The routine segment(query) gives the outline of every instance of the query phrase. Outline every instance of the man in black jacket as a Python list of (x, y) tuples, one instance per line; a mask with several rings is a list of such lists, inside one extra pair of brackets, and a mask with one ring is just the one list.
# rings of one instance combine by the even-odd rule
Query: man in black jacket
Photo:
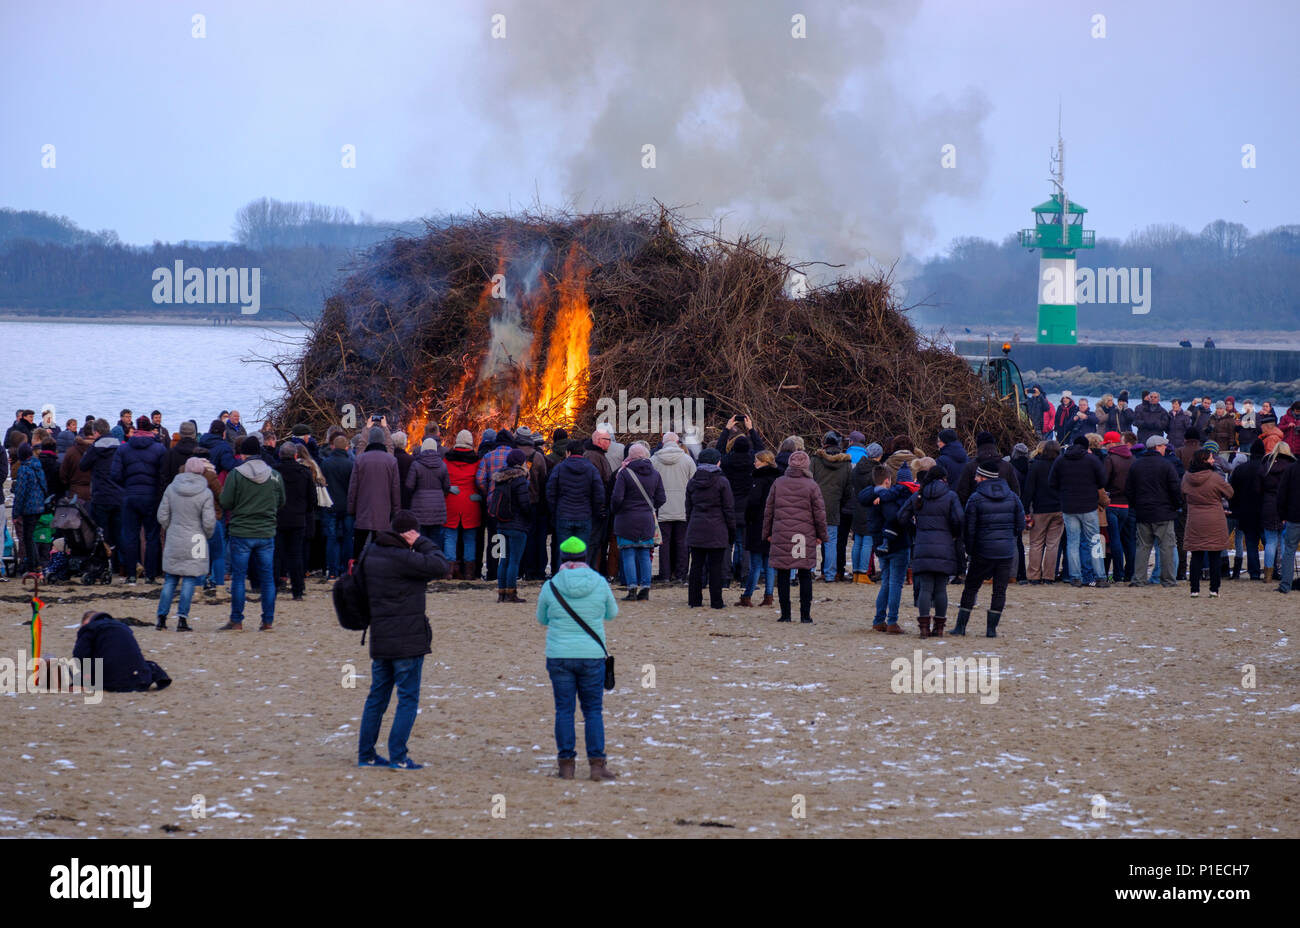
[(1277, 509), (1279, 517), (1284, 523), (1278, 592), (1289, 593), (1294, 579), (1295, 557), (1297, 549), (1300, 545), (1300, 466), (1293, 465), (1283, 472), (1279, 482), (1277, 496)]
[(157, 663), (145, 659), (131, 629), (105, 612), (92, 611), (84, 612), (72, 656), (83, 662), (82, 666), (91, 668), (102, 667), (102, 679), (83, 679), (80, 684), (86, 687), (97, 687), (110, 692), (135, 692), (148, 690), (152, 685), (160, 690), (172, 683), (171, 679)]
[(1168, 432), (1171, 421), (1170, 413), (1160, 404), (1160, 396), (1158, 392), (1152, 391), (1146, 397), (1136, 410), (1133, 423), (1136, 430), (1139, 442), (1144, 442), (1153, 435), (1164, 435)]
[(997, 637), (996, 632), (1005, 603), (1007, 584), (1016, 565), (1017, 550), (1016, 539), (1023, 534), (1025, 526), (1024, 509), (1018, 495), (1012, 491), (991, 467), (980, 466), (976, 473), (977, 486), (964, 511), (964, 539), (970, 562), (963, 590), (956, 625), (950, 634), (964, 636), (969, 617), (976, 603), (979, 590), (984, 581), (991, 578), (993, 582), (992, 597), (986, 619), (986, 637)]
[(1169, 447), (1167, 439), (1159, 435), (1154, 435), (1146, 440), (1147, 451), (1138, 457), (1130, 468), (1125, 488), (1125, 494), (1137, 523), (1136, 569), (1130, 586), (1141, 587), (1147, 583), (1149, 570), (1148, 563), (1153, 542), (1158, 543), (1162, 587), (1175, 587), (1174, 575), (1175, 561), (1174, 552), (1175, 542), (1174, 523), (1182, 502), (1180, 479), (1173, 461), (1166, 455)]
[(1098, 514), (1099, 492), (1106, 484), (1105, 471), (1100, 459), (1090, 453), (1088, 439), (1081, 434), (1054, 463), (1049, 476), (1049, 485), (1059, 496), (1066, 531), (1067, 561), (1072, 587), (1083, 586), (1083, 576), (1079, 544), (1082, 533), (1091, 556), (1095, 581), (1091, 584), (1099, 588), (1108, 587), (1103, 557), (1104, 549), (1100, 535)]
[(988, 432), (979, 432), (976, 437), (976, 451), (973, 460), (969, 460), (964, 463), (959, 477), (953, 489), (957, 492), (960, 501), (964, 506), (976, 489), (976, 472), (979, 467), (997, 471), (999, 478), (1006, 482), (1011, 492), (1019, 497), (1021, 486), (1015, 467), (1008, 461), (1002, 459), (1000, 450), (993, 435)]
[[(364, 707), (359, 738), (358, 766), (418, 770), (424, 766), (413, 761), (407, 753), (407, 741), (417, 714), (424, 655), (431, 653), (432, 632), (425, 613), (425, 583), (449, 575), (449, 563), (431, 541), (420, 534), (418, 519), (408, 510), (399, 510), (392, 519), (391, 530), (378, 532), (362, 552), (356, 569), (370, 607), (371, 688)], [(398, 703), (388, 740), (389, 760), (376, 753), (375, 743), (395, 685), (398, 692)]]

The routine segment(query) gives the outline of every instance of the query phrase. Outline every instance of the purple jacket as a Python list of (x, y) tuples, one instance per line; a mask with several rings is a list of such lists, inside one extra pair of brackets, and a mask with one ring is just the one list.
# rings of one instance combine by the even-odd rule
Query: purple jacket
[[(656, 511), (666, 503), (666, 496), (662, 481), (649, 458), (632, 461), (619, 470), (614, 482), (611, 507), (614, 514), (613, 529), (615, 535), (635, 541), (654, 538), (656, 523)], [(633, 472), (654, 505), (652, 509), (628, 472)]]
[(392, 517), (400, 507), (401, 501), (397, 459), (381, 444), (370, 444), (356, 460), (349, 484), (348, 495), (348, 513), (355, 516), (355, 529), (367, 531), (386, 531), (390, 529)]

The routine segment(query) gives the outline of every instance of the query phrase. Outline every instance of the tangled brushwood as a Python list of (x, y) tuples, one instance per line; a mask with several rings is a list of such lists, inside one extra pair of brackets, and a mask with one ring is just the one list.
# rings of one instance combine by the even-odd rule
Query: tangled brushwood
[(527, 425), (536, 430), (565, 425), (590, 430), (600, 397), (704, 398), (709, 427), (721, 426), (732, 413), (747, 413), (767, 438), (860, 430), (874, 440), (905, 433), (929, 449), (944, 422), (946, 403), (964, 440), (989, 430), (1004, 449), (1033, 436), (1013, 407), (997, 401), (963, 359), (920, 336), (896, 301), (888, 276), (843, 278), (792, 297), (789, 281), (807, 265), (791, 265), (764, 239), (727, 240), (688, 225), (669, 209), (659, 208), (584, 215), (483, 215), (430, 226), (421, 238), (395, 237), (368, 252), (329, 297), (298, 358), (279, 367), (288, 391), (271, 416), (281, 426), (304, 421), (319, 429), (339, 422), (350, 408), (357, 424), (377, 410), (416, 434), (431, 418), (449, 429)]

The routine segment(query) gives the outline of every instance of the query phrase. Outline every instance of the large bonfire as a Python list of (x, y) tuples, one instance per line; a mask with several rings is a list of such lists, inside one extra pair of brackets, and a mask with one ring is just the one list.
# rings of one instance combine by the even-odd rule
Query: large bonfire
[(618, 398), (648, 404), (680, 400), (688, 412), (702, 399), (709, 426), (720, 426), (733, 413), (747, 414), (768, 439), (858, 429), (874, 439), (906, 433), (925, 444), (952, 418), (965, 438), (987, 429), (1006, 447), (1030, 435), (1012, 407), (996, 401), (963, 359), (920, 336), (898, 304), (886, 274), (842, 279), (802, 292), (790, 285), (801, 273), (763, 239), (722, 240), (713, 233), (687, 227), (672, 211), (661, 209), (584, 215), (478, 216), (428, 228), (424, 236), (393, 238), (368, 252), (325, 303), (300, 356), (282, 369), (288, 391), (271, 418), (282, 425), (305, 421), (319, 428), (383, 411), (418, 442), (426, 421), (436, 420), (448, 430), (525, 425), (543, 432), (560, 425), (586, 430)]

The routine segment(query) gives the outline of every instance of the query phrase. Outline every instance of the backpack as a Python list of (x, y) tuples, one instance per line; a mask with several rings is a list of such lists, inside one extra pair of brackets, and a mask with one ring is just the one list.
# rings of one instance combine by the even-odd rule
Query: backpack
[(363, 630), (362, 644), (365, 642), (365, 633), (371, 621), (370, 606), (364, 579), (361, 571), (369, 549), (368, 544), (363, 550), (359, 558), (344, 575), (335, 582), (332, 592), (333, 603), (339, 624), (344, 629), (354, 631)]
[(513, 505), (511, 485), (511, 481), (495, 481), (488, 502), (488, 515), (498, 523), (503, 522), (510, 522), (513, 518)]

